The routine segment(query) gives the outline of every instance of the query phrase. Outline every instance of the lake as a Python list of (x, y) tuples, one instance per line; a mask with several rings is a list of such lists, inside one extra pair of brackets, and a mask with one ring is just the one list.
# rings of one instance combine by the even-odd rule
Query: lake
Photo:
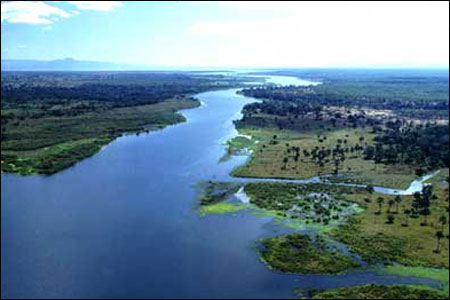
[(292, 298), (293, 288), (328, 288), (366, 283), (427, 283), (426, 280), (378, 275), (370, 272), (335, 276), (310, 276), (286, 275), (270, 271), (261, 263), (252, 247), (259, 238), (282, 234), (289, 229), (274, 225), (269, 217), (262, 218), (243, 213), (235, 215), (210, 215), (202, 218), (196, 211), (197, 192), (194, 186), (198, 181), (229, 178), (230, 170), (245, 161), (246, 157), (236, 157), (224, 163), (218, 163), (225, 152), (223, 142), (237, 134), (232, 121), (239, 118), (244, 105), (255, 100), (236, 94), (236, 89), (202, 93), (196, 96), (204, 104), (197, 109), (182, 111), (188, 122), (147, 134), (123, 136), (114, 141), (93, 157), (86, 159), (69, 169), (49, 177), (35, 176), (23, 177), (7, 174), (1, 175), (1, 298)]

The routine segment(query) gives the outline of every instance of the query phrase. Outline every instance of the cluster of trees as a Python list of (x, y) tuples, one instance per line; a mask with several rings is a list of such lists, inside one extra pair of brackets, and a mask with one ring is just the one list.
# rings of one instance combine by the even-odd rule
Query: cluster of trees
[(357, 95), (335, 92), (332, 90), (337, 86), (330, 85), (323, 92), (321, 86), (313, 87), (300, 87), (296, 86), (282, 87), (276, 87), (250, 88), (243, 91), (244, 95), (262, 99), (267, 99), (285, 102), (293, 101), (301, 105), (330, 106), (361, 107), (366, 107), (375, 109), (390, 110), (449, 110), (449, 104), (448, 99), (435, 99), (431, 96), (424, 99), (411, 99), (362, 95)]
[[(282, 87), (277, 86), (249, 88), (242, 91), (244, 95), (264, 100), (260, 103), (252, 104), (247, 106), (244, 111), (244, 124), (261, 126), (266, 125), (273, 125), (274, 122), (267, 122), (267, 118), (262, 118), (261, 114), (281, 117), (275, 124), (279, 127), (293, 129), (291, 123), (308, 115), (309, 119), (329, 121), (333, 127), (382, 126), (384, 117), (367, 114), (366, 109), (387, 110), (392, 111), (402, 118), (416, 118), (424, 120), (448, 119), (449, 106), (448, 93), (448, 74), (403, 74), (396, 72), (386, 72), (378, 74), (351, 72), (347, 74), (324, 71), (319, 74), (319, 80), (325, 84), (309, 87), (294, 86)], [(338, 111), (327, 109), (331, 107), (344, 109), (344, 111)], [(351, 111), (354, 107), (357, 111)]]
[[(316, 91), (317, 87), (267, 87), (246, 89), (242, 92), (248, 96), (265, 99), (261, 102), (245, 106), (243, 119), (236, 124), (241, 127), (250, 126), (270, 126), (282, 129), (300, 130), (309, 126), (312, 120), (318, 121), (322, 128), (326, 125), (334, 127), (341, 126), (348, 127), (371, 126), (376, 134), (375, 145), (366, 145), (364, 152), (364, 159), (374, 161), (378, 164), (403, 164), (415, 166), (421, 172), (449, 166), (449, 126), (430, 123), (423, 125), (400, 119), (386, 118), (370, 116), (362, 112), (358, 113), (352, 112), (350, 107), (366, 107), (380, 109), (391, 109), (397, 111), (414, 110), (439, 112), (443, 111), (448, 113), (448, 101), (440, 98), (434, 102), (432, 96), (411, 99), (378, 97), (373, 95), (365, 97), (357, 94), (345, 94), (333, 93), (330, 87), (326, 88), (327, 93), (320, 93)], [(335, 166), (336, 175), (345, 160), (346, 148), (340, 148), (338, 144), (334, 149), (317, 148), (311, 155), (320, 167), (331, 161)], [(330, 106), (344, 108), (336, 111), (328, 109)], [(286, 157), (283, 162), (285, 167), (290, 157)], [(300, 154), (296, 154), (293, 160), (298, 161)]]
[[(302, 103), (295, 101), (290, 100), (284, 101), (275, 101), (265, 100), (267, 101), (251, 103), (245, 106), (244, 111), (250, 116), (254, 113), (259, 113), (273, 115), (282, 116), (286, 116), (293, 115), (297, 118), (311, 112), (318, 113), (322, 110), (322, 106), (311, 103)], [(244, 94), (248, 95), (248, 90), (243, 90)]]
[(358, 112), (347, 110), (344, 112), (340, 112), (326, 109), (326, 106), (309, 103), (298, 102), (294, 100), (279, 101), (275, 100), (266, 99), (261, 102), (249, 104), (244, 107), (242, 120), (236, 121), (237, 127), (249, 127), (253, 126), (262, 127), (276, 127), (280, 129), (286, 129), (297, 130), (308, 129), (314, 124), (323, 129), (327, 128), (350, 127), (355, 128), (369, 126), (381, 126), (383, 123), (378, 118), (367, 115), (363, 110)]
[(39, 118), (47, 116), (76, 116), (88, 112), (106, 110), (118, 107), (126, 107), (159, 103), (172, 98), (193, 94), (216, 88), (220, 85), (225, 86), (232, 86), (237, 83), (224, 78), (220, 78), (204, 76), (200, 77), (193, 74), (187, 74), (152, 72), (69, 72), (2, 72), (1, 79), (1, 98), (2, 120), (18, 122), (26, 118)]
[(1, 86), (1, 99), (2, 105), (23, 104), (27, 104), (44, 100), (49, 104), (65, 104), (69, 98), (72, 101), (82, 101), (105, 102), (114, 107), (122, 107), (157, 103), (179, 95), (194, 93), (201, 91), (200, 87), (168, 84), (166, 85), (147, 86), (137, 85), (120, 85), (98, 84), (85, 84), (75, 87), (51, 87), (43, 86), (23, 88), (5, 87)]
[(445, 167), (449, 167), (449, 125), (434, 125), (428, 124), (426, 125), (420, 125), (416, 126), (410, 125), (398, 127), (389, 126), (375, 138), (376, 144), (373, 146), (367, 146), (364, 152), (365, 159), (369, 160), (373, 160), (377, 163), (394, 164), (403, 164), (412, 165), (429, 170)]
[(432, 200), (436, 200), (437, 198), (433, 193), (433, 187), (430, 185), (424, 187), (422, 194), (418, 192), (414, 194), (414, 199), (412, 203), (411, 215), (412, 217), (417, 218), (419, 215), (424, 216), (424, 219), (420, 226), (426, 226), (428, 223), (428, 217), (431, 213), (430, 207), (431, 205)]

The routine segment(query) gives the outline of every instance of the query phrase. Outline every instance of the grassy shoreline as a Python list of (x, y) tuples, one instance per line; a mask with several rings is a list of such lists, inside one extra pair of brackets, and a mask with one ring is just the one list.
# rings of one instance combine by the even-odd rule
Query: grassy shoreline
[(316, 291), (310, 291), (308, 299), (448, 299), (447, 295), (439, 290), (434, 289), (427, 286), (419, 285), (375, 285), (367, 285), (348, 287), (344, 287), (335, 289)]
[[(104, 125), (116, 123), (114, 132), (109, 133), (105, 133), (105, 130), (97, 130), (92, 133), (93, 137), (76, 139), (53, 144), (40, 148), (29, 150), (20, 151), (8, 150), (2, 151), (1, 166), (2, 172), (16, 174), (25, 176), (30, 175), (50, 175), (55, 174), (72, 166), (84, 159), (93, 156), (105, 146), (126, 133), (139, 133), (161, 130), (168, 126), (177, 124), (187, 121), (178, 111), (198, 107), (202, 104), (197, 100), (187, 99), (177, 99), (150, 105), (115, 109), (104, 113), (97, 113), (96, 116), (90, 116), (89, 119), (99, 118)], [(158, 122), (152, 122), (153, 119)]]
[(313, 240), (309, 235), (297, 234), (287, 234), (289, 235), (279, 237), (264, 239), (261, 242), (263, 249), (259, 251), (261, 259), (270, 269), (279, 271), (289, 274), (341, 274), (355, 268), (361, 266), (349, 257), (341, 254), (336, 251), (329, 249), (323, 237), (316, 235)]
[(401, 276), (404, 277), (415, 277), (431, 279), (440, 282), (441, 284), (440, 290), (448, 294), (449, 296), (449, 269), (442, 269), (419, 267), (411, 267), (399, 265), (394, 265), (390, 266), (383, 268), (376, 271), (381, 274)]

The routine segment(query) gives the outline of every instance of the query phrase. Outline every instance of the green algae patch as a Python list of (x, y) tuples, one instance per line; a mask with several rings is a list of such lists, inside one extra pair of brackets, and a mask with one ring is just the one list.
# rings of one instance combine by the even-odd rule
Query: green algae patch
[(197, 184), (196, 188), (199, 190), (199, 204), (198, 210), (202, 216), (209, 214), (219, 214), (234, 213), (243, 210), (250, 209), (249, 205), (241, 203), (236, 201), (232, 201), (232, 196), (236, 194), (242, 186), (242, 184), (229, 182), (209, 181), (205, 181)]
[(203, 216), (210, 214), (220, 214), (233, 213), (244, 210), (248, 209), (250, 208), (246, 205), (230, 203), (219, 203), (210, 205), (200, 207), (200, 214)]
[(424, 286), (402, 285), (372, 285), (368, 285), (351, 287), (347, 287), (322, 291), (310, 291), (310, 299), (448, 299), (447, 295), (441, 291)]
[(261, 260), (266, 263), (270, 269), (277, 270), (285, 273), (302, 274), (339, 274), (360, 266), (357, 262), (353, 261), (352, 258), (343, 255), (329, 248), (326, 244), (325, 240), (320, 236), (316, 236), (313, 240), (309, 235), (297, 234), (289, 234), (284, 236), (265, 239), (261, 241), (263, 249), (260, 250)]

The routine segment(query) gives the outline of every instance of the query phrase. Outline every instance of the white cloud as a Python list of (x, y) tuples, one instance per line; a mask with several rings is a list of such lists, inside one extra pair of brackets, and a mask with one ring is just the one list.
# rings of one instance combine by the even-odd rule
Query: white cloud
[(427, 65), (448, 64), (449, 58), (449, 11), (448, 2), (435, 3), (431, 2), (412, 3), (388, 2), (377, 3), (371, 2), (358, 3), (342, 2), (333, 3), (293, 2), (224, 2), (218, 4), (221, 8), (234, 10), (240, 15), (240, 19), (224, 19), (193, 24), (188, 30), (189, 34), (199, 38), (219, 40), (216, 64), (224, 64), (266, 66), (359, 66), (363, 64), (368, 66), (389, 65), (395, 64), (405, 66), (421, 64)]
[(123, 6), (123, 3), (119, 1), (67, 1), (67, 3), (74, 5), (77, 9), (82, 10), (103, 11), (111, 11), (115, 9)]
[(17, 23), (36, 24), (40, 25), (45, 24), (51, 24), (55, 21), (61, 18), (67, 18), (71, 17), (71, 14), (61, 9), (47, 4), (42, 2), (26, 1), (15, 1), (11, 2), (1, 2), (1, 22)]

